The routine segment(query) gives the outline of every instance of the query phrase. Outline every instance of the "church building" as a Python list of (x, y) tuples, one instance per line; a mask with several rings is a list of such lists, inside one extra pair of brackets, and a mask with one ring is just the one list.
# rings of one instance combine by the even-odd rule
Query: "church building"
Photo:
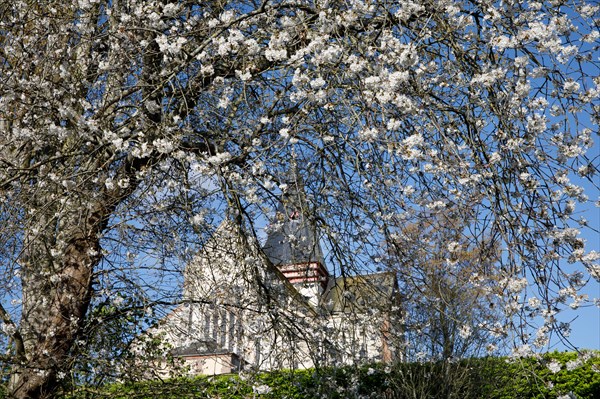
[(391, 362), (399, 360), (399, 296), (396, 276), (390, 272), (359, 275), (333, 276), (328, 270), (315, 226), (308, 217), (303, 187), (296, 181), (288, 185), (282, 196), (276, 215), (268, 228), (266, 242), (261, 246), (256, 238), (244, 232), (234, 221), (224, 221), (185, 270), (183, 303), (148, 333), (163, 340), (172, 355), (181, 361), (190, 374), (216, 375), (250, 368), (257, 370), (291, 369), (370, 362)]

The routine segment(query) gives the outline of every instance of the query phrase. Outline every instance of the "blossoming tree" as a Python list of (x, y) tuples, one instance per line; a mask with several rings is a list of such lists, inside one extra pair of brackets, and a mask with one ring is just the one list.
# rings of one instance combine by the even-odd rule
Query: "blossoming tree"
[(393, 234), (388, 262), (398, 271), (398, 280), (404, 289), (402, 305), (405, 312), (405, 335), (410, 343), (404, 356), (411, 361), (438, 359), (458, 359), (468, 356), (480, 356), (485, 353), (493, 354), (506, 328), (500, 323), (510, 321), (503, 318), (500, 310), (503, 281), (497, 274), (496, 264), (499, 260), (499, 248), (491, 241), (484, 238), (467, 236), (469, 221), (469, 209), (448, 209), (433, 215), (421, 216), (422, 223), (407, 226)]
[[(397, 220), (413, 223), (423, 211), (441, 212), (450, 204), (472, 204), (471, 230), (502, 244), (498, 273), (504, 280), (507, 316), (530, 315), (544, 320), (533, 343), (524, 335), (521, 344), (545, 345), (549, 332), (558, 330), (556, 314), (569, 298), (577, 304), (587, 301), (579, 292), (590, 276), (599, 279), (598, 253), (587, 251), (579, 232), (586, 220), (575, 220), (577, 206), (589, 201), (581, 181), (592, 187), (599, 160), (586, 155), (599, 119), (599, 8), (593, 1), (353, 0), (209, 0), (205, 1), (133, 0), (22, 1), (0, 4), (0, 278), (3, 361), (10, 373), (10, 394), (16, 398), (51, 397), (81, 355), (106, 359), (108, 354), (89, 348), (109, 318), (151, 318), (152, 306), (172, 302), (180, 267), (227, 212), (252, 235), (255, 221), (272, 214), (284, 174), (293, 162), (304, 176), (309, 204), (331, 255), (343, 268), (360, 267), (376, 262)], [(536, 292), (535, 306), (523, 299), (527, 287)]]

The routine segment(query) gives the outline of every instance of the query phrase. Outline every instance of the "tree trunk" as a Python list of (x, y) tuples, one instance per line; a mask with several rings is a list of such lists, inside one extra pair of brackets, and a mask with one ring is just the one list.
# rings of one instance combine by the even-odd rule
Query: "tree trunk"
[[(97, 235), (98, 217), (95, 221), (69, 218), (70, 224), (58, 223), (58, 240), (49, 234), (31, 235), (26, 243), (22, 258), (22, 313), (20, 327), (20, 336), (22, 340), (22, 353), (17, 354), (20, 361), (14, 366), (9, 384), (9, 395), (15, 399), (52, 398), (58, 387), (62, 371), (68, 371), (71, 361), (72, 349), (79, 334), (91, 299), (93, 270), (100, 260), (100, 248)], [(78, 226), (78, 221), (82, 223), (82, 227)]]

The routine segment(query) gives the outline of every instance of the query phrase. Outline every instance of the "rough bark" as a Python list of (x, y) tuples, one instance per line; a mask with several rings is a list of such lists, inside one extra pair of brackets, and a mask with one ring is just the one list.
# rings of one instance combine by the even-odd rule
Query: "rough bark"
[(10, 395), (18, 399), (51, 397), (57, 387), (59, 373), (68, 366), (71, 349), (78, 336), (89, 305), (92, 289), (92, 276), (94, 268), (100, 260), (100, 247), (97, 234), (104, 218), (100, 212), (91, 212), (82, 218), (71, 217), (56, 227), (61, 230), (58, 234), (65, 246), (57, 256), (47, 256), (55, 238), (44, 233), (29, 239), (22, 257), (22, 315), (20, 325), (20, 331), (23, 341), (23, 353), (19, 354), (20, 362), (14, 366), (9, 386)]

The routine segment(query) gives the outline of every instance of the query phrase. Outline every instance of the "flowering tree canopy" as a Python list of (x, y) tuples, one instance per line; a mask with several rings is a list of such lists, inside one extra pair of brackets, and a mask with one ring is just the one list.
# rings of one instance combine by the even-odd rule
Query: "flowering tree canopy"
[(525, 325), (528, 316), (542, 322), (536, 336), (518, 335), (519, 343), (544, 347), (551, 331), (566, 332), (569, 326), (558, 325), (556, 314), (567, 304), (576, 307), (588, 300), (579, 293), (590, 277), (600, 279), (599, 253), (587, 251), (579, 231), (587, 222), (575, 219), (577, 207), (589, 201), (583, 186), (592, 187), (599, 160), (586, 156), (600, 117), (599, 6), (593, 1), (404, 0), (400, 1), (325, 0), (208, 0), (202, 1), (134, 0), (22, 1), (0, 4), (0, 306), (2, 359), (11, 374), (10, 391), (15, 398), (49, 397), (80, 356), (106, 358), (110, 355), (90, 349), (110, 307), (113, 316), (149, 318), (152, 305), (173, 301), (178, 270), (227, 213), (249, 234), (257, 234), (257, 221), (271, 216), (288, 171), (295, 167), (305, 182), (310, 215), (321, 231), (328, 254), (341, 269), (376, 267), (403, 229), (424, 216), (469, 206), (468, 223), (460, 243), (474, 249), (492, 243), (501, 249), (493, 281), (509, 321), (502, 328)]

